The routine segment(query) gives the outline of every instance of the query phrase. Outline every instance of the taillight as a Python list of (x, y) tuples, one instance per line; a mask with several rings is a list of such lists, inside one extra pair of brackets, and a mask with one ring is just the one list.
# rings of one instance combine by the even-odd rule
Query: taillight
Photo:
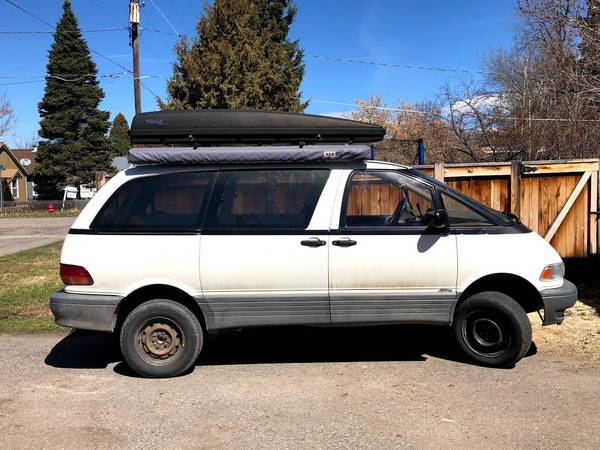
[(87, 270), (83, 267), (74, 265), (60, 263), (60, 275), (61, 279), (65, 285), (93, 285), (93, 280), (91, 276)]

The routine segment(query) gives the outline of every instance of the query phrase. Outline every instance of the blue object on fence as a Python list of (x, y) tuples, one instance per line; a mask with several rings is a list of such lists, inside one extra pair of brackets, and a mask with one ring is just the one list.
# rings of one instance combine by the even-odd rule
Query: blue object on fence
[(419, 138), (417, 142), (418, 144), (418, 164), (421, 165), (425, 164), (425, 149), (423, 139)]
[(375, 159), (375, 149), (374, 145), (371, 145), (371, 149), (370, 147), (371, 152), (370, 159), (373, 160)]

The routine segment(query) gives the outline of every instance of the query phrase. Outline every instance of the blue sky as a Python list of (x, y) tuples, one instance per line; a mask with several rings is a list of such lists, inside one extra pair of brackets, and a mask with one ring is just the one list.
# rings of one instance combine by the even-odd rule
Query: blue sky
[[(338, 113), (352, 108), (320, 101), (351, 103), (378, 93), (387, 103), (395, 104), (399, 99), (412, 102), (433, 99), (444, 82), (455, 83), (462, 77), (478, 77), (463, 74), (328, 61), (314, 56), (353, 58), (392, 64), (449, 68), (468, 71), (478, 71), (482, 57), (494, 47), (510, 45), (515, 20), (513, 0), (296, 0), (298, 14), (290, 35), (299, 41), (305, 52), (306, 69), (302, 89), (304, 96), (313, 100), (306, 112), (320, 114)], [(165, 97), (165, 78), (169, 76), (173, 53), (172, 49), (177, 39), (174, 29), (181, 34), (193, 35), (196, 23), (203, 8), (205, 0), (146, 0), (141, 13), (141, 26), (149, 29), (141, 32), (141, 73), (150, 77), (143, 80), (142, 105), (145, 111), (157, 109), (156, 102), (150, 91)], [(5, 84), (33, 80), (27, 77), (44, 76), (47, 53), (53, 38), (48, 34), (0, 34), (0, 92), (5, 92), (13, 106), (18, 120), (9, 135), (2, 138), (12, 144), (37, 132), (38, 124), (37, 104), (43, 96), (44, 83), (39, 81), (23, 84)], [(82, 30), (126, 27), (128, 0), (71, 0)], [(131, 54), (127, 31), (85, 33), (89, 46), (127, 68), (131, 68)], [(133, 116), (132, 80), (128, 77), (100, 78), (106, 96), (100, 107), (111, 112), (111, 117), (122, 111), (130, 121)], [(1, 31), (48, 31), (49, 27), (4, 1), (0, 0)], [(55, 24), (62, 12), (62, 0), (11, 0), (46, 21)], [(123, 72), (122, 68), (93, 54), (100, 74), (111, 74)], [(167, 19), (163, 18), (154, 4), (158, 6)]]

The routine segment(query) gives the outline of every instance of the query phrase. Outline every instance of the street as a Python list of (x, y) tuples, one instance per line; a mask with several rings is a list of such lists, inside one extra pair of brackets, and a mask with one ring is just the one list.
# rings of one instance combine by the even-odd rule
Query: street
[(48, 217), (40, 218), (35, 217), (31, 218), (0, 218), (0, 256), (2, 256), (37, 247), (64, 239), (67, 232), (76, 217)]
[(198, 447), (335, 448), (375, 447), (444, 448), (600, 448), (600, 419), (597, 411), (600, 400), (600, 369), (591, 367), (581, 360), (532, 352), (513, 369), (488, 369), (461, 362), (446, 329), (425, 327), (344, 328), (340, 329), (299, 328), (254, 330), (230, 333), (208, 340), (194, 371), (176, 379), (152, 380), (136, 378), (120, 361), (118, 349), (109, 334), (79, 332), (69, 335), (2, 335), (4, 356), (0, 362), (0, 447), (7, 448), (163, 447), (168, 448)]

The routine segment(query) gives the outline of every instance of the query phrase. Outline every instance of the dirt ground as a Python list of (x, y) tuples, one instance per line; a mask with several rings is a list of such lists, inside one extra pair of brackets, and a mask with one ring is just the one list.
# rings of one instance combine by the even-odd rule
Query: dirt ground
[(600, 400), (600, 368), (591, 368), (578, 358), (549, 355), (539, 351), (526, 357), (512, 369), (488, 369), (463, 361), (444, 328), (424, 327), (344, 328), (340, 329), (283, 328), (232, 333), (209, 340), (193, 372), (178, 378), (158, 380), (137, 379), (124, 365), (110, 336), (99, 333), (1, 335), (0, 384), (0, 448), (427, 448), (511, 448), (600, 449), (600, 417), (597, 413)]
[(530, 314), (533, 330), (533, 339), (537, 346), (539, 352), (543, 354), (569, 356), (580, 359), (590, 366), (595, 367), (600, 367), (600, 318), (595, 308), (578, 300), (575, 306), (567, 310), (564, 322), (559, 326), (552, 326), (542, 327), (537, 314)]

